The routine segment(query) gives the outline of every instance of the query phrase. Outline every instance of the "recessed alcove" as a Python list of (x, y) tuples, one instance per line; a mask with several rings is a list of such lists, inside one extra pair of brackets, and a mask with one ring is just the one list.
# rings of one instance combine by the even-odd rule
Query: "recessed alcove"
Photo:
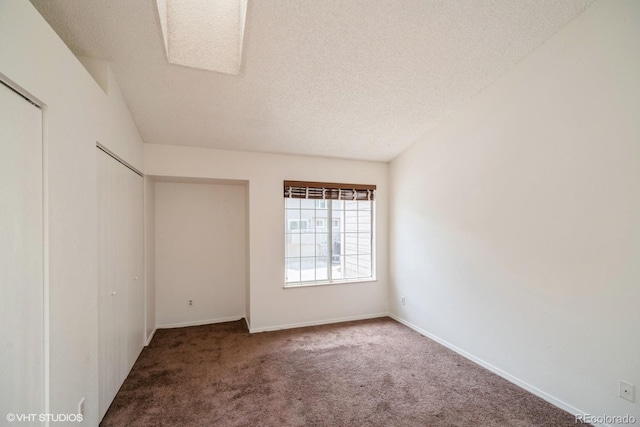
[(147, 210), (153, 209), (154, 226), (151, 234), (147, 232), (147, 241), (154, 240), (155, 302), (157, 327), (175, 327), (235, 320), (247, 317), (248, 275), (247, 181), (191, 178), (161, 177), (150, 177), (153, 197), (147, 199)]

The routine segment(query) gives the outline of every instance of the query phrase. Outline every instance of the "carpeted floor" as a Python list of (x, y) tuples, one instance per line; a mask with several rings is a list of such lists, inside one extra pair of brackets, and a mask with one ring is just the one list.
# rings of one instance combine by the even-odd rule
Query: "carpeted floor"
[(145, 348), (103, 420), (101, 426), (560, 426), (575, 426), (574, 416), (559, 409), (389, 318), (370, 320), (255, 334), (248, 334), (244, 321), (157, 331), (150, 345)]

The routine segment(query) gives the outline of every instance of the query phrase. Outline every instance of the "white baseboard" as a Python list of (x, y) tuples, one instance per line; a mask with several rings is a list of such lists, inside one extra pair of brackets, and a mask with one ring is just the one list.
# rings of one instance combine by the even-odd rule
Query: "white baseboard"
[(149, 337), (148, 337), (146, 342), (145, 347), (149, 345), (152, 340), (154, 335), (157, 330), (157, 328), (154, 328), (154, 329), (151, 333)]
[(196, 321), (176, 323), (159, 325), (156, 327), (159, 329), (167, 329), (184, 327), (205, 325), (210, 324), (221, 323), (228, 322), (237, 321), (244, 318), (244, 316), (234, 316), (236, 317), (221, 318), (201, 320)]
[[(388, 316), (402, 324), (414, 330), (422, 335), (435, 341), (464, 357), (496, 374), (510, 382), (526, 390), (559, 408), (575, 416), (578, 414), (584, 415), (588, 412), (582, 411), (563, 401), (557, 398), (498, 368), (448, 342), (429, 332), (405, 320), (394, 314), (389, 313)], [(610, 425), (597, 423), (592, 425), (606, 427)]]
[(379, 313), (356, 316), (329, 319), (314, 321), (272, 326), (253, 328), (249, 327), (250, 333), (255, 333), (288, 329), (303, 327), (314, 326), (336, 323), (377, 318), (383, 317), (387, 317), (389, 313), (385, 312), (383, 313)]

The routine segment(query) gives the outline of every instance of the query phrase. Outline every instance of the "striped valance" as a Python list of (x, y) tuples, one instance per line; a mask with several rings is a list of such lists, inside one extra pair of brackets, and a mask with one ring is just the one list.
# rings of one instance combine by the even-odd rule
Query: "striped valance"
[(284, 198), (292, 198), (328, 200), (375, 200), (376, 185), (351, 184), (293, 181), (284, 181)]

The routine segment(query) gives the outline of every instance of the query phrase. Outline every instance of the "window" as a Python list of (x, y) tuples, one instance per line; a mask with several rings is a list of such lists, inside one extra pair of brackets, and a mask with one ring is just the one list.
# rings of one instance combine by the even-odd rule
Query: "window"
[(306, 230), (308, 222), (305, 220), (289, 220), (289, 230)]
[(332, 183), (311, 183), (295, 181), (284, 181), (285, 209), (285, 287), (342, 282), (370, 280), (375, 277), (374, 241), (375, 185), (336, 184)]

